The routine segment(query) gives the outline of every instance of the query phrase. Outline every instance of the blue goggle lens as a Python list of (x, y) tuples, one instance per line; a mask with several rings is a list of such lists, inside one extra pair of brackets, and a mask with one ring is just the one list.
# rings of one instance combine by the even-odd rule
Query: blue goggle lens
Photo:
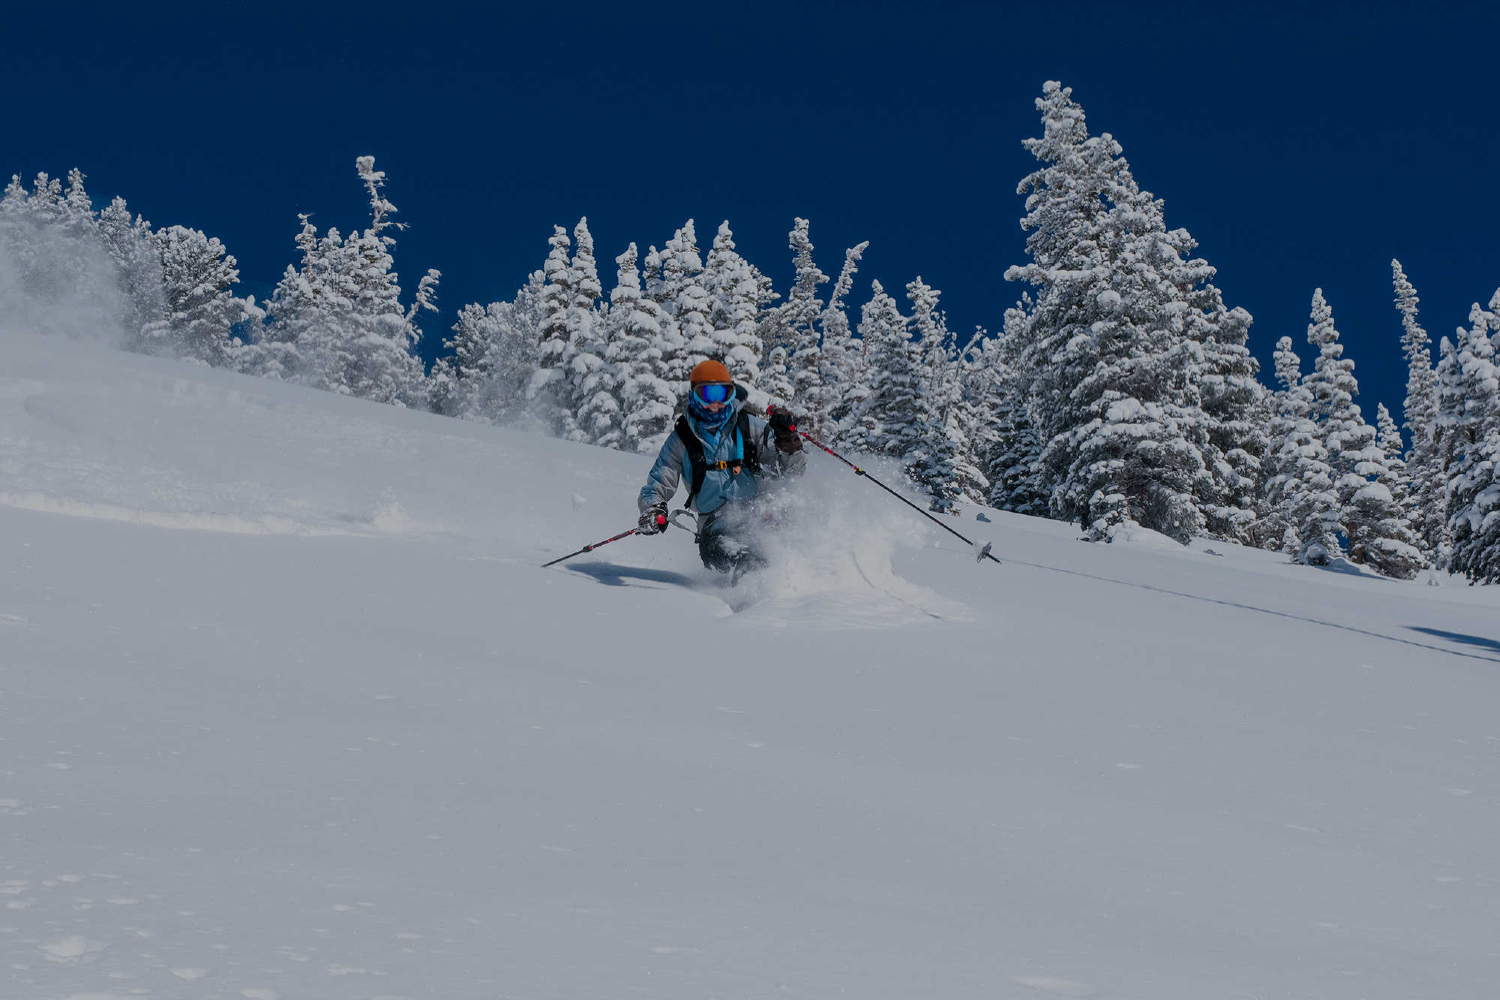
[(733, 387), (725, 384), (699, 384), (694, 390), (699, 400), (705, 403), (726, 403), (733, 393)]

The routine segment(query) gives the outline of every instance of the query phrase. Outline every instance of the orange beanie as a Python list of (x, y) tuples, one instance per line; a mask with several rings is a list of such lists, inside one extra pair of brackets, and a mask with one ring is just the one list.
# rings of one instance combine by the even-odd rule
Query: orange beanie
[(733, 380), (727, 367), (721, 362), (714, 360), (706, 360), (695, 366), (690, 375), (690, 385), (721, 383), (732, 384)]

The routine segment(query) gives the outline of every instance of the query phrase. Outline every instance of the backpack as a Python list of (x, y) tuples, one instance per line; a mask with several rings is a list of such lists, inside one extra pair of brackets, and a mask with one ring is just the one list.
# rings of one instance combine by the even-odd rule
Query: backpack
[[(675, 427), (675, 432), (683, 444), (689, 461), (691, 478), (686, 506), (695, 509), (695, 502), (710, 469), (719, 470), (728, 470), (737, 476), (742, 468), (747, 469), (753, 474), (762, 471), (758, 456), (758, 447), (751, 434), (748, 412), (741, 406), (734, 427), (740, 443), (739, 452), (740, 458), (711, 464), (707, 462), (702, 443), (689, 425), (685, 414), (678, 417)], [(736, 386), (737, 399), (742, 402), (746, 399), (745, 389)]]

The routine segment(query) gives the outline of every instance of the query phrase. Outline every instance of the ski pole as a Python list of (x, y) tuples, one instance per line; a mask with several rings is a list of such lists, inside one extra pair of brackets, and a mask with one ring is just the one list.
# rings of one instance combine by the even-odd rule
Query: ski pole
[[(872, 475), (794, 425), (790, 428), (795, 431), (808, 442), (849, 467), (858, 475), (862, 476), (914, 509), (920, 514), (977, 550), (978, 554), (976, 560), (988, 558), (997, 563), (1002, 562), (990, 552), (991, 543), (987, 542), (981, 547), (948, 525), (944, 523)], [(768, 416), (773, 412), (773, 408), (768, 407)]]
[[(578, 550), (543, 564), (541, 568), (547, 568), (557, 563), (591, 551), (606, 544), (640, 533), (640, 528), (636, 527), (596, 543), (584, 547)], [(656, 520), (659, 525), (665, 526), (667, 518), (663, 515), (658, 515)]]

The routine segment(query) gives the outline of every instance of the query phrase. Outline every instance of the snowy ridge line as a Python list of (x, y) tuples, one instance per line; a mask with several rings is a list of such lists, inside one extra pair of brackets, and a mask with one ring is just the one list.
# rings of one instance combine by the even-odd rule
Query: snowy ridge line
[(280, 517), (268, 517), (252, 520), (229, 514), (207, 513), (146, 511), (106, 504), (56, 497), (38, 492), (20, 494), (0, 493), (0, 505), (51, 514), (123, 522), (162, 528), (225, 532), (233, 534), (315, 536), (350, 536), (358, 533), (335, 528), (316, 527)]
[(1204, 596), (1165, 588), (1150, 584), (1114, 578), (1007, 557), (1007, 563), (1032, 567), (1156, 592), (1229, 607), (1233, 607), (1279, 617), (1346, 631), (1441, 653), (1500, 664), (1500, 658), (1454, 650), (1356, 627), (1224, 599)]

